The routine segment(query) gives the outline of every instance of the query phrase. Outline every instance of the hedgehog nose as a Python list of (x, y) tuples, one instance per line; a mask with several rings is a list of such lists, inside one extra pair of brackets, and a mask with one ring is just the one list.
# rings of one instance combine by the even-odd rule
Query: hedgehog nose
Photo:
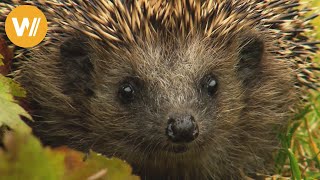
[(172, 142), (179, 143), (185, 143), (190, 142), (197, 138), (199, 131), (198, 126), (193, 116), (189, 115), (183, 115), (185, 116), (171, 117), (170, 117), (168, 121), (168, 125), (166, 131), (166, 133), (168, 137)]

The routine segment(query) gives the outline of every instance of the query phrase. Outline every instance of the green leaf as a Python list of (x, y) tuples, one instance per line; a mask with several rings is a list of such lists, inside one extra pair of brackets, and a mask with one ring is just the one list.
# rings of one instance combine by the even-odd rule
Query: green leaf
[(295, 179), (300, 180), (301, 178), (301, 174), (298, 163), (291, 149), (288, 149), (288, 153), (290, 161), (292, 175), (294, 180)]
[(26, 125), (21, 119), (20, 116), (23, 116), (29, 119), (31, 119), (31, 117), (21, 106), (17, 104), (16, 100), (14, 100), (13, 95), (13, 94), (22, 98), (24, 94), (25, 96), (25, 91), (18, 85), (12, 81), (12, 80), (1, 75), (0, 76), (0, 127), (4, 125), (6, 125), (12, 129), (22, 132), (31, 132), (31, 128)]
[(130, 166), (122, 160), (115, 158), (107, 158), (91, 151), (86, 160), (84, 160), (85, 155), (82, 153), (65, 147), (61, 148), (52, 149), (48, 147), (43, 147), (38, 139), (35, 138), (32, 134), (28, 134), (13, 132), (6, 132), (4, 139), (4, 149), (0, 149), (0, 179), (11, 180), (27, 179), (28, 180), (61, 180), (65, 179), (70, 180), (84, 180), (82, 179), (101, 180), (105, 179), (112, 180), (137, 180), (140, 178), (132, 174), (132, 170)]
[(4, 138), (4, 145), (6, 150), (0, 150), (0, 169), (1, 179), (12, 180), (26, 179), (29, 180), (55, 180), (62, 179), (64, 172), (64, 158), (63, 154), (58, 153), (54, 152), (48, 148), (43, 148), (38, 140), (30, 134), (7, 133)]
[(287, 157), (288, 156), (286, 151), (282, 149), (280, 150), (279, 150), (276, 156), (275, 161), (276, 171), (279, 175), (281, 173), (284, 165), (285, 165)]
[[(71, 171), (67, 172), (65, 180), (66, 179), (74, 180), (85, 179), (95, 179), (118, 180), (137, 180), (140, 178), (139, 177), (132, 175), (132, 170), (130, 166), (128, 164), (121, 160), (116, 158), (107, 158), (102, 155), (96, 153), (91, 151), (84, 162), (83, 161), (81, 162), (75, 163), (75, 160), (72, 160), (73, 164), (77, 164), (77, 168), (72, 168)], [(73, 154), (73, 157), (79, 156), (78, 157), (73, 159), (83, 159), (83, 154), (79, 155)], [(69, 158), (70, 155), (65, 156)]]
[(21, 84), (19, 84), (12, 79), (4, 77), (5, 76), (0, 75), (0, 82), (2, 82), (7, 86), (8, 86), (10, 90), (10, 94), (16, 97), (26, 97), (26, 93), (25, 89), (24, 89), (19, 85)]

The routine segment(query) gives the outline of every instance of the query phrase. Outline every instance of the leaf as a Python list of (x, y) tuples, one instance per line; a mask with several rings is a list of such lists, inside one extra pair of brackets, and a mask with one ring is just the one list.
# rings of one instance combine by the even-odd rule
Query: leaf
[(22, 132), (27, 132), (27, 133), (31, 132), (31, 128), (26, 125), (21, 119), (20, 116), (23, 116), (31, 120), (31, 116), (20, 106), (17, 103), (14, 99), (12, 94), (22, 97), (26, 94), (25, 93), (19, 85), (15, 84), (12, 80), (1, 75), (0, 76), (0, 127), (4, 125), (6, 125), (12, 129)]
[(286, 162), (287, 156), (288, 156), (286, 151), (281, 149), (282, 150), (279, 150), (276, 156), (275, 161), (275, 165), (276, 171), (278, 174), (282, 172), (283, 167)]
[(12, 180), (24, 179), (41, 180), (43, 179), (48, 180), (57, 180), (61, 179), (76, 180), (81, 180), (85, 179), (92, 180), (100, 179), (117, 180), (138, 180), (139, 177), (132, 175), (132, 170), (130, 166), (122, 160), (114, 158), (109, 159), (92, 151), (84, 162), (85, 155), (83, 153), (64, 147), (53, 149), (47, 148), (49, 147), (44, 148), (39, 141), (31, 134), (23, 134), (15, 132), (10, 132), (5, 134), (4, 143), (5, 150), (0, 148), (0, 171), (1, 179)]
[(26, 179), (39, 180), (43, 179), (50, 180), (62, 179), (63, 173), (63, 160), (64, 156), (58, 153), (54, 152), (48, 148), (42, 148), (40, 142), (30, 134), (19, 134), (10, 132), (12, 133), (6, 133), (4, 140), (4, 144), (6, 151), (0, 149), (0, 170), (1, 178), (9, 180)]
[(48, 148), (43, 148), (38, 140), (30, 134), (19, 134), (10, 132), (12, 133), (6, 133), (4, 140), (4, 144), (6, 151), (0, 149), (0, 169), (1, 179), (12, 180), (24, 179), (41, 180), (45, 179), (48, 180), (53, 180), (62, 179), (64, 172), (63, 154), (57, 153)]
[(25, 89), (24, 89), (19, 85), (21, 84), (19, 84), (12, 79), (4, 77), (5, 76), (0, 75), (0, 82), (6, 83), (4, 84), (9, 87), (10, 90), (10, 94), (16, 97), (26, 97), (26, 93)]
[(122, 160), (115, 158), (107, 158), (102, 155), (96, 153), (91, 151), (90, 152), (85, 161), (83, 161), (84, 157), (84, 154), (74, 151), (63, 148), (57, 151), (63, 151), (65, 154), (66, 172), (65, 179), (76, 180), (81, 179), (96, 180), (94, 179), (123, 180), (138, 180), (138, 177), (131, 174), (132, 170), (130, 166)]
[(288, 149), (288, 153), (290, 161), (291, 168), (293, 179), (295, 179), (300, 180), (301, 178), (301, 174), (298, 163), (291, 149)]

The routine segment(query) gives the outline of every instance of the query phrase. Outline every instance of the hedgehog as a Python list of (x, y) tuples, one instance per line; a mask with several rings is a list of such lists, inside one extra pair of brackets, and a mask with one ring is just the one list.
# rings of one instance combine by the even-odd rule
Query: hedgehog
[(15, 58), (18, 62), (18, 70), (14, 73), (15, 79), (25, 87), (28, 93), (28, 103), (33, 108), (30, 112), (35, 120), (31, 125), (35, 134), (47, 145), (54, 146), (66, 145), (84, 152), (90, 149), (108, 156), (118, 157), (130, 163), (136, 173), (143, 179), (243, 179), (247, 176), (259, 173), (267, 174), (272, 173), (272, 153), (280, 148), (277, 138), (278, 133), (284, 131), (286, 125), (299, 105), (306, 89), (318, 89), (319, 83), (316, 71), (320, 69), (312, 62), (312, 56), (318, 50), (317, 43), (310, 34), (314, 28), (309, 22), (318, 15), (309, 15), (311, 8), (301, 8), (300, 0), (218, 0), (214, 1), (192, 0), (173, 1), (165, 0), (135, 0), (131, 1), (109, 0), (36, 0), (7, 2), (0, 3), (1, 15), (0, 33), (4, 36), (4, 20), (9, 12), (18, 5), (35, 5), (44, 12), (48, 20), (48, 34), (40, 45), (30, 49), (17, 49)]

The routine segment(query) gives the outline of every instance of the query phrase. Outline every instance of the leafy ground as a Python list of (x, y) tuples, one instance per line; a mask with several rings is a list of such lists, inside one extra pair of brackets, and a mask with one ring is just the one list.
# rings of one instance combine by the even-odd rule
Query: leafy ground
[[(6, 179), (88, 179), (92, 180), (99, 179), (129, 179), (140, 179), (132, 175), (132, 171), (130, 166), (121, 160), (113, 158), (109, 159), (95, 153), (91, 152), (86, 156), (82, 153), (64, 147), (57, 149), (52, 149), (48, 147), (43, 147), (37, 139), (31, 135), (31, 129), (19, 119), (21, 115), (31, 120), (30, 115), (22, 108), (17, 103), (14, 97), (25, 97), (25, 91), (17, 84), (10, 79), (3, 76), (1, 74), (6, 74), (8, 70), (5, 65), (8, 59), (12, 58), (12, 54), (11, 50), (5, 48), (0, 40), (0, 126), (5, 125), (9, 128), (17, 130), (15, 133), (4, 133), (2, 145), (0, 142), (0, 170), (1, 178)], [(308, 100), (305, 106), (296, 116), (288, 126), (288, 131), (279, 136), (282, 142), (283, 147), (276, 155), (276, 162), (275, 166), (277, 170), (276, 175), (265, 179), (320, 179), (320, 92), (315, 91), (311, 91), (307, 94)], [(320, 18), (314, 20), (314, 24), (318, 30), (316, 38), (320, 39)], [(320, 7), (320, 0), (305, 0), (305, 2), (311, 3), (313, 7)], [(320, 53), (316, 58), (320, 65)], [(82, 161), (85, 156), (87, 161)]]

